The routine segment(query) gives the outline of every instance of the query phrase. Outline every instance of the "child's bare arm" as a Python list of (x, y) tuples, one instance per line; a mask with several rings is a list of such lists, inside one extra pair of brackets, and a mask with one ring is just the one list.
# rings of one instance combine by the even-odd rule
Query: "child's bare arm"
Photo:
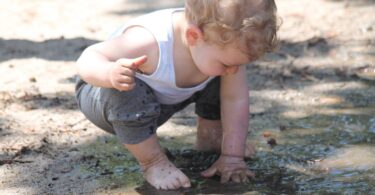
[(78, 72), (81, 78), (87, 82), (95, 86), (109, 88), (115, 88), (119, 90), (124, 91), (130, 90), (135, 86), (134, 80), (134, 76), (139, 66), (146, 62), (147, 58), (145, 55), (135, 59), (121, 58), (115, 61), (112, 61), (109, 59), (98, 50), (94, 49), (96, 45), (91, 48), (86, 49), (78, 60), (77, 63)]
[[(157, 45), (152, 35), (146, 30), (140, 27), (134, 27), (129, 29), (122, 35), (93, 45), (87, 48), (82, 54), (77, 61), (77, 70), (82, 79), (91, 84), (100, 87), (115, 88), (119, 90), (131, 90), (134, 86), (134, 73), (139, 69), (147, 69), (150, 63), (147, 62), (153, 62), (155, 57), (155, 45)], [(156, 54), (158, 51), (156, 48)]]
[(223, 127), (223, 138), (220, 158), (207, 170), (202, 175), (209, 177), (217, 173), (221, 175), (221, 181), (226, 182), (230, 180), (237, 182), (244, 182), (248, 181), (248, 177), (252, 177), (253, 175), (248, 169), (244, 161), (246, 139), (248, 131), (248, 120), (249, 110), (248, 89), (246, 75), (246, 66), (241, 66), (236, 74), (225, 76), (222, 77), (221, 86), (221, 119)]
[(248, 132), (249, 114), (249, 97), (245, 66), (241, 66), (236, 74), (234, 74), (222, 77), (221, 86), (221, 117), (223, 128), (223, 132), (222, 149), (221, 147), (222, 154), (240, 157), (244, 157), (246, 138)]

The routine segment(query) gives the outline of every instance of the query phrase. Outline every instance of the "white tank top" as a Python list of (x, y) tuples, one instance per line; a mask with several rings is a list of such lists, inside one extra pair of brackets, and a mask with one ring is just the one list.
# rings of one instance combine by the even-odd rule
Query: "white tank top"
[(131, 21), (117, 30), (111, 37), (118, 36), (122, 34), (126, 29), (132, 26), (141, 26), (150, 31), (157, 41), (159, 49), (159, 59), (157, 67), (154, 73), (147, 75), (139, 73), (136, 73), (136, 77), (142, 80), (151, 87), (158, 100), (162, 104), (174, 104), (179, 103), (187, 99), (196, 92), (202, 90), (213, 77), (209, 77), (206, 81), (196, 86), (189, 88), (181, 88), (176, 86), (176, 82), (173, 58), (173, 29), (172, 14), (177, 11), (183, 11), (183, 8), (175, 8), (173, 9), (167, 9), (153, 12), (136, 18)]

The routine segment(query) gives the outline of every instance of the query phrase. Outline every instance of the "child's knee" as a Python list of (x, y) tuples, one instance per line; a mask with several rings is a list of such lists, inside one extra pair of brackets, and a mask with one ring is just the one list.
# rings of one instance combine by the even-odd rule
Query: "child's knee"
[(220, 77), (217, 77), (211, 81), (203, 91), (199, 92), (195, 107), (195, 113), (199, 116), (205, 119), (212, 120), (220, 120)]
[(158, 124), (157, 122), (160, 116), (160, 111), (161, 109), (160, 104), (150, 88), (144, 83), (136, 79), (136, 87), (132, 90), (124, 92), (121, 92), (114, 89), (102, 89), (105, 90), (112, 90), (110, 91), (104, 91), (101, 97), (109, 101), (105, 111), (108, 122), (112, 125), (114, 131), (123, 143), (128, 144), (134, 144), (139, 143), (144, 140), (155, 134)]

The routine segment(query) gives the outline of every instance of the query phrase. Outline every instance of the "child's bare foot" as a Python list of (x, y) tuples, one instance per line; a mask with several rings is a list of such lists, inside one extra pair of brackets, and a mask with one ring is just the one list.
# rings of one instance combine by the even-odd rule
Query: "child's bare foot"
[(184, 173), (178, 169), (171, 163), (163, 152), (159, 144), (156, 133), (149, 138), (144, 141), (137, 144), (125, 144), (126, 148), (132, 153), (140, 164), (143, 170), (143, 174), (146, 180), (153, 186), (158, 189), (168, 190), (177, 189), (181, 187), (191, 187), (190, 181)]
[[(220, 152), (221, 148), (222, 132), (222, 128), (221, 121), (219, 120), (209, 120), (198, 117), (197, 137), (196, 144), (196, 148), (197, 150), (206, 151), (216, 151)], [(247, 143), (246, 146), (245, 153), (245, 157), (250, 158), (255, 154), (255, 148), (254, 144), (250, 143)]]
[(163, 156), (162, 156), (158, 159), (150, 164), (146, 165), (142, 165), (144, 172), (143, 174), (146, 180), (153, 186), (157, 189), (170, 190), (177, 189), (181, 187), (187, 188), (191, 186), (190, 181), (186, 175), (172, 164), (167, 158), (164, 154)]

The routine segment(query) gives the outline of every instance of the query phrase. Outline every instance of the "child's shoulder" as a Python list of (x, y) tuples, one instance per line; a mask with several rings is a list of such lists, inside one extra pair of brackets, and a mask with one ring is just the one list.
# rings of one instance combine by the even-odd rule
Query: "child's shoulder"
[(124, 31), (120, 38), (124, 49), (123, 52), (127, 53), (128, 57), (133, 58), (141, 56), (146, 55), (148, 59), (141, 70), (144, 72), (149, 72), (146, 70), (153, 70), (153, 64), (157, 64), (158, 58), (159, 49), (158, 44), (155, 38), (151, 32), (143, 27), (139, 26), (132, 26)]

